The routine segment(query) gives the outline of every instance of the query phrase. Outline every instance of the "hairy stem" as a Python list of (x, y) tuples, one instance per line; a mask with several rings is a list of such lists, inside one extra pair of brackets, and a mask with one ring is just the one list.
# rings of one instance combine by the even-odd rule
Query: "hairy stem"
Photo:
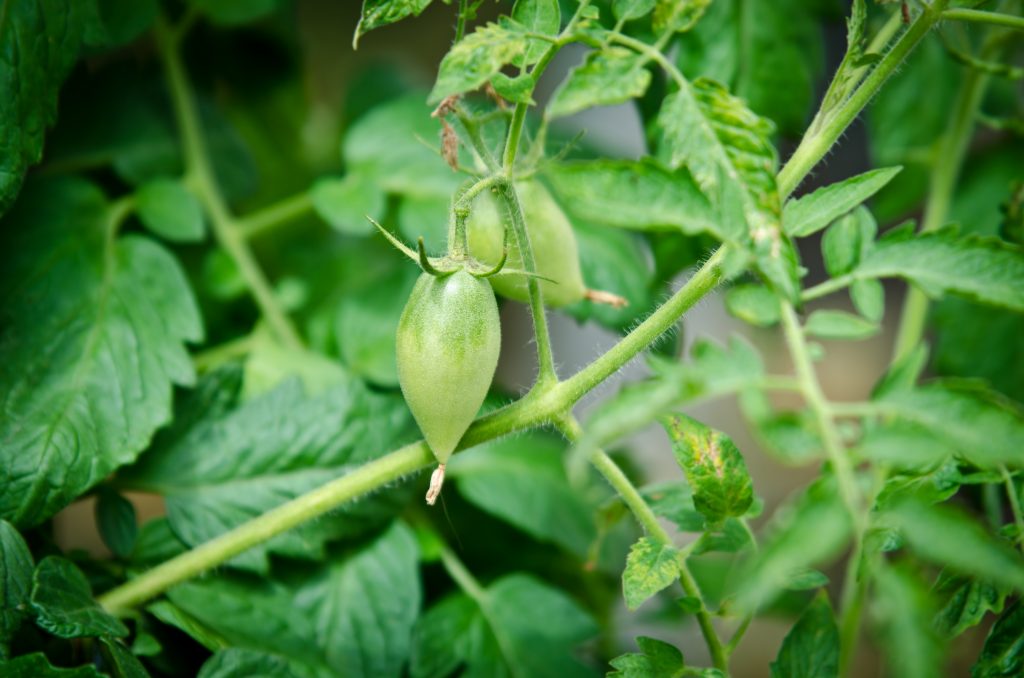
[(959, 8), (953, 8), (943, 12), (942, 16), (943, 20), (954, 20), (987, 24), (1005, 27), (1024, 32), (1024, 17), (996, 12)]
[(206, 209), (216, 238), (221, 246), (234, 261), (272, 331), (282, 343), (291, 348), (300, 348), (303, 344), (296, 330), (275, 297), (268, 281), (252, 253), (237, 222), (228, 209), (212, 169), (207, 143), (201, 125), (194, 95), (178, 50), (178, 44), (162, 19), (155, 30), (156, 42), (167, 80), (182, 142), (188, 182)]
[(796, 150), (780, 173), (778, 179), (779, 190), (782, 198), (786, 198), (803, 180), (832, 147), (875, 94), (903, 62), (910, 53), (941, 17), (941, 13), (948, 0), (936, 0), (932, 5), (928, 5), (922, 13), (864, 79), (860, 85), (818, 130), (804, 137)]

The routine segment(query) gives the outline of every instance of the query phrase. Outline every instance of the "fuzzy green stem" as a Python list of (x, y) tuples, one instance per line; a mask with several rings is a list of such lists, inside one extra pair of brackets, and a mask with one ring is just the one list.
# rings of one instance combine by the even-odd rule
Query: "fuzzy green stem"
[(855, 280), (854, 276), (847, 274), (830, 279), (813, 287), (804, 290), (801, 295), (801, 300), (805, 302), (820, 298), (850, 286)]
[(1011, 511), (1017, 530), (1017, 540), (1023, 550), (1024, 548), (1024, 511), (1022, 511), (1019, 494), (1011, 474), (1005, 465), (1001, 465), (1000, 470), (1004, 483), (1011, 509)]
[(819, 129), (804, 137), (796, 150), (780, 173), (778, 179), (779, 193), (784, 200), (803, 180), (832, 147), (880, 88), (899, 67), (910, 53), (941, 17), (941, 13), (949, 0), (938, 0), (928, 6), (865, 78), (859, 86)]
[(194, 95), (178, 50), (178, 45), (165, 23), (160, 20), (155, 31), (156, 43), (164, 69), (181, 137), (185, 161), (187, 182), (203, 204), (209, 217), (215, 237), (237, 266), (268, 324), (280, 341), (290, 348), (300, 348), (303, 344), (296, 330), (275, 297), (269, 283), (246, 242), (241, 229), (229, 210), (219, 188), (210, 161), (207, 143), (200, 122)]
[(1024, 17), (996, 12), (959, 8), (945, 10), (942, 14), (942, 19), (980, 23), (1005, 27), (1024, 32)]

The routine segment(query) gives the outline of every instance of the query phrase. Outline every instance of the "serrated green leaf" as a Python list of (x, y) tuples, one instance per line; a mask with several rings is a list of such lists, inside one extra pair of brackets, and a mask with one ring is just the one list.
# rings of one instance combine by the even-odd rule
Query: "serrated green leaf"
[(0, 89), (4, 94), (0, 101), (0, 215), (7, 211), (17, 195), (27, 168), (41, 159), (46, 129), (56, 121), (58, 92), (63, 81), (77, 60), (79, 50), (92, 9), (89, 3), (73, 2), (18, 2), (5, 5), (0, 26), (0, 44), (4, 45), (4, 57), (0, 62)]
[(166, 600), (160, 600), (146, 607), (146, 611), (162, 622), (180, 630), (204, 647), (212, 652), (217, 652), (229, 646), (229, 641), (203, 624), (197, 619), (186, 613), (178, 607)]
[(557, 438), (540, 434), (532, 434), (486, 444), (469, 454), (456, 457), (448, 465), (448, 476), (455, 480), (459, 491), (468, 501), (487, 512), (523, 530), (537, 539), (556, 544), (582, 557), (596, 537), (596, 529), (589, 507), (568, 484), (562, 459), (564, 444)]
[(780, 309), (778, 297), (767, 288), (760, 285), (745, 284), (734, 286), (727, 291), (725, 301), (727, 311), (733, 316), (753, 325), (761, 327), (769, 327), (778, 323), (780, 318)]
[(677, 648), (669, 643), (649, 637), (642, 636), (635, 638), (641, 653), (628, 653), (615, 658), (610, 661), (610, 665), (617, 670), (607, 674), (608, 678), (678, 678), (684, 675), (685, 668), (683, 655)]
[(877, 636), (888, 659), (888, 666), (893, 675), (909, 678), (932, 678), (942, 674), (943, 646), (933, 627), (934, 604), (925, 587), (910, 570), (888, 566), (875, 568), (873, 576), (876, 589), (871, 610), (876, 624), (880, 627)]
[(314, 208), (321, 218), (341, 233), (352, 235), (369, 235), (375, 231), (367, 216), (375, 217), (383, 214), (386, 196), (373, 176), (365, 172), (351, 172), (344, 177), (320, 179), (313, 185), (310, 194)]
[(1003, 309), (980, 305), (963, 299), (949, 297), (933, 305), (931, 317), (934, 328), (934, 368), (940, 375), (983, 379), (1004, 394), (1019, 402), (1024, 401), (1024, 361), (1020, 360), (1020, 337), (1024, 336), (1024, 315), (1012, 313)]
[(794, 237), (806, 237), (824, 228), (837, 219), (852, 211), (884, 187), (901, 171), (902, 167), (897, 166), (873, 170), (821, 188), (798, 199), (787, 201), (783, 213), (783, 222), (787, 233)]
[[(373, 393), (358, 381), (345, 382), (311, 398), (294, 379), (230, 411), (212, 412), (161, 434), (138, 464), (123, 471), (122, 484), (165, 496), (168, 518), (176, 535), (191, 547), (202, 543), (389, 451), (410, 428), (409, 414), (398, 396)], [(325, 541), (370, 530), (388, 520), (401, 504), (407, 490), (398, 488), (334, 511), (332, 515), (282, 534), (230, 561), (234, 565), (267, 572), (269, 552), (300, 558), (322, 558)], [(184, 411), (206, 413), (210, 404), (229, 396), (214, 382), (181, 406)]]
[(882, 238), (851, 273), (858, 278), (893, 277), (905, 278), (932, 295), (951, 293), (986, 304), (1024, 312), (1024, 250), (1004, 243), (996, 239), (958, 236), (951, 230), (922, 234), (912, 238)]
[(421, 596), (416, 542), (410, 530), (398, 522), (375, 539), (348, 553), (328, 556), (322, 563), (274, 577), (254, 577), (247, 575), (221, 575), (188, 582), (169, 590), (170, 601), (230, 642), (232, 646), (278, 654), (294, 664), (298, 672), (308, 675), (399, 676), (408, 656), (413, 624), (418, 614)]
[(865, 339), (877, 334), (880, 328), (877, 324), (868, 321), (856, 315), (842, 311), (832, 310), (820, 310), (812, 312), (805, 323), (805, 332), (810, 336), (826, 339), (841, 339), (856, 340)]
[(1006, 593), (988, 582), (979, 581), (969, 577), (954, 575), (943, 570), (933, 588), (933, 595), (940, 601), (934, 622), (938, 631), (947, 638), (955, 638), (968, 629), (978, 624), (990, 611), (997, 614), (1002, 611)]
[(660, 35), (669, 30), (676, 32), (685, 32), (691, 30), (701, 18), (712, 0), (658, 0), (653, 16), (652, 25), (655, 33)]
[(598, 631), (592, 619), (562, 592), (525, 574), (512, 574), (493, 582), (474, 600), (460, 592), (442, 600), (424, 614), (417, 623), (411, 662), (411, 673), (414, 678), (442, 678), (462, 664), (465, 676), (536, 676), (540, 678), (582, 677), (593, 675), (573, 657), (573, 647)]
[(985, 642), (978, 660), (971, 670), (971, 678), (990, 678), (1019, 675), (1024, 668), (1024, 604), (1019, 598), (1005, 611), (992, 628)]
[(915, 389), (886, 391), (878, 401), (886, 411), (928, 429), (958, 451), (961, 456), (979, 466), (988, 467), (1004, 464), (1016, 467), (1024, 464), (1024, 417), (1020, 412), (994, 397), (994, 393), (984, 390), (963, 388), (954, 383), (936, 382)]
[(134, 548), (138, 530), (135, 511), (133, 504), (120, 494), (112, 490), (100, 490), (97, 500), (95, 511), (97, 526), (104, 542), (116, 556), (124, 558), (130, 555)]
[(111, 239), (108, 207), (98, 188), (78, 180), (58, 180), (29, 186), (13, 211), (5, 217), (0, 239), (0, 302), (5, 310), (4, 342), (0, 342), (0, 413), (0, 514), (18, 525), (37, 525), (118, 467), (135, 459), (157, 428), (169, 421), (173, 384), (191, 384), (195, 374), (183, 342), (202, 338), (200, 316), (183, 273), (170, 253), (149, 239), (135, 235)]
[(491, 23), (481, 26), (454, 45), (441, 61), (437, 80), (427, 102), (435, 104), (448, 96), (474, 90), (484, 85), (506, 65), (515, 61), (525, 54), (529, 41), (520, 25), (510, 20), (504, 20), (499, 23)]
[(883, 285), (877, 280), (857, 280), (852, 283), (849, 291), (852, 303), (856, 309), (864, 318), (873, 323), (880, 323), (884, 315), (885, 307), (885, 294)]
[(898, 528), (909, 547), (921, 557), (946, 566), (955, 571), (1024, 592), (1024, 558), (1011, 546), (995, 537), (962, 511), (946, 505), (932, 505), (911, 496), (890, 507), (885, 514), (886, 522)]
[[(516, 0), (511, 15), (513, 20), (524, 27), (529, 32), (548, 36), (552, 38), (557, 37), (561, 23), (561, 12), (558, 0)], [(537, 62), (550, 46), (549, 42), (535, 38), (530, 40), (523, 58), (517, 65), (531, 65)]]
[(631, 610), (635, 610), (647, 600), (657, 593), (666, 588), (679, 578), (681, 572), (680, 565), (681, 553), (670, 544), (657, 542), (646, 536), (639, 539), (630, 550), (622, 577), (623, 592), (627, 607)]
[(703, 515), (696, 510), (693, 501), (693, 493), (688, 483), (677, 481), (650, 486), (642, 489), (642, 495), (655, 514), (671, 521), (683, 532), (703, 532), (705, 521)]
[(718, 229), (710, 203), (687, 170), (670, 171), (654, 161), (595, 160), (562, 163), (546, 168), (545, 175), (565, 206), (574, 214), (590, 222), (638, 230), (658, 230), (677, 229), (689, 234), (704, 232), (716, 233)]
[(172, 242), (199, 242), (205, 237), (205, 226), (202, 208), (193, 194), (179, 181), (167, 179), (159, 179), (147, 183), (140, 187), (135, 195), (135, 204), (140, 220), (150, 231)]
[(296, 675), (282, 658), (267, 653), (238, 648), (229, 648), (218, 652), (204, 662), (196, 678), (294, 678)]
[(33, 559), (26, 543), (16, 529), (8, 521), (0, 520), (0, 661), (7, 661), (9, 644), (22, 622), (29, 614), (28, 604), (30, 596), (34, 566)]
[(728, 518), (745, 514), (753, 500), (752, 483), (741, 454), (730, 438), (684, 415), (671, 415), (661, 419), (670, 438), (677, 461), (683, 469), (693, 492), (694, 505), (712, 524)]
[(353, 39), (353, 48), (357, 48), (360, 37), (372, 30), (401, 20), (410, 16), (418, 16), (433, 0), (363, 0), (362, 8)]
[(31, 606), (36, 618), (36, 624), (51, 634), (63, 638), (95, 637), (107, 635), (121, 637), (128, 635), (128, 629), (117, 619), (105, 611), (93, 598), (89, 584), (82, 572), (68, 560), (54, 556), (48, 556), (39, 563), (33, 575), (31, 599)]
[(105, 678), (104, 674), (99, 673), (93, 665), (89, 664), (72, 668), (54, 667), (42, 652), (36, 652), (31, 654), (20, 656), (2, 665), (3, 675), (7, 678)]
[(745, 0), (715, 0), (697, 25), (680, 44), (677, 62), (688, 77), (707, 76), (721, 82), (747, 102), (754, 111), (775, 121), (786, 135), (803, 134), (811, 107), (815, 100), (815, 83), (821, 72), (823, 44), (816, 8), (801, 0), (780, 0), (750, 3)]
[(771, 665), (771, 678), (830, 678), (838, 675), (839, 663), (839, 633), (833, 612), (826, 593), (822, 591), (814, 597), (784, 640), (776, 659)]
[(896, 468), (917, 471), (933, 469), (944, 463), (956, 453), (956, 448), (943, 438), (943, 436), (915, 423), (899, 420), (883, 422), (869, 429), (859, 442), (856, 449), (864, 458), (874, 461), (889, 464)]
[(546, 112), (552, 118), (567, 116), (592, 107), (619, 104), (641, 96), (646, 92), (651, 80), (651, 72), (645, 67), (646, 57), (631, 50), (620, 47), (610, 47), (597, 51), (591, 52), (582, 64), (574, 68), (554, 94)]
[(657, 0), (613, 0), (612, 9), (614, 15), (617, 19), (626, 21), (641, 18), (651, 12), (654, 8)]
[(767, 540), (747, 568), (738, 592), (738, 600), (745, 609), (753, 609), (770, 600), (784, 587), (794, 572), (823, 564), (838, 554), (847, 543), (851, 532), (850, 518), (839, 496), (834, 479), (826, 476), (808, 488), (795, 503), (778, 511)]
[(857, 207), (850, 213), (839, 218), (825, 231), (822, 239), (821, 248), (826, 269), (831, 277), (839, 276), (852, 271), (873, 245), (878, 226), (868, 210), (863, 207)]

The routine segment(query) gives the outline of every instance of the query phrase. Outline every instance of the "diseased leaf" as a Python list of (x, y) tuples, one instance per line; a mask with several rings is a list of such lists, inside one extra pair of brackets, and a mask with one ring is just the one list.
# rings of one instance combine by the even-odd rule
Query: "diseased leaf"
[(596, 536), (595, 525), (589, 507), (568, 484), (562, 459), (564, 444), (556, 438), (539, 434), (531, 434), (486, 444), (469, 454), (456, 456), (448, 465), (448, 476), (456, 481), (460, 493), (470, 502), (487, 512), (523, 530), (537, 539), (557, 544), (583, 558)]
[(497, 580), (484, 590), (482, 599), (473, 600), (461, 593), (443, 599), (423, 615), (417, 623), (411, 665), (413, 678), (439, 678), (449, 675), (453, 669), (463, 663), (466, 676), (504, 676), (527, 675), (542, 678), (579, 677), (592, 675), (572, 655), (573, 647), (594, 634), (597, 629), (590, 617), (562, 592), (525, 574), (512, 574)]
[(776, 659), (771, 665), (771, 678), (829, 678), (838, 676), (839, 658), (839, 633), (831, 606), (826, 593), (823, 591), (814, 597), (797, 622), (787, 635)]
[[(123, 484), (165, 496), (170, 524), (176, 535), (191, 547), (201, 544), (390, 450), (409, 429), (409, 414), (398, 397), (373, 393), (355, 379), (335, 386), (315, 396), (306, 396), (300, 384), (291, 380), (235, 409), (211, 408), (210, 403), (231, 402), (231, 392), (222, 390), (216, 378), (206, 379), (194, 398), (182, 404), (182, 423), (161, 435), (137, 465), (122, 472)], [(267, 572), (267, 554), (274, 552), (298, 558), (322, 558), (326, 541), (376, 528), (394, 515), (407, 488), (402, 488), (348, 505), (329, 516), (284, 533), (233, 559), (231, 564)]]
[(80, 180), (58, 180), (30, 185), (0, 231), (0, 304), (5, 310), (0, 355), (0, 512), (18, 526), (37, 525), (123, 464), (133, 461), (148, 443), (154, 431), (170, 419), (173, 384), (190, 384), (194, 377), (192, 363), (182, 342), (202, 339), (201, 320), (187, 282), (174, 257), (153, 241), (133, 234), (112, 239), (107, 205), (98, 189)]
[(376, 539), (345, 555), (329, 555), (323, 563), (280, 577), (254, 577), (247, 575), (222, 575), (189, 581), (170, 590), (169, 598), (178, 607), (228, 640), (232, 646), (280, 655), (288, 660), (300, 674), (381, 677), (399, 676), (408, 656), (413, 625), (419, 610), (421, 595), (415, 538), (407, 527), (396, 523)]
[(31, 605), (36, 618), (36, 624), (48, 632), (62, 638), (96, 637), (107, 635), (121, 637), (128, 635), (128, 630), (120, 621), (105, 611), (93, 598), (89, 583), (79, 569), (69, 561), (55, 556), (48, 556), (39, 563), (34, 573), (31, 597)]
[(690, 30), (697, 24), (712, 0), (658, 0), (654, 10), (652, 26), (656, 34), (663, 34), (670, 29), (674, 32), (685, 32)]
[[(517, 0), (511, 12), (512, 18), (529, 32), (548, 36), (552, 38), (557, 37), (561, 23), (561, 12), (558, 0)], [(516, 65), (531, 65), (537, 62), (546, 50), (550, 47), (550, 43), (544, 40), (534, 38), (529, 41), (523, 59)]]
[(622, 577), (624, 597), (628, 608), (633, 611), (655, 594), (671, 585), (680, 575), (680, 551), (669, 544), (659, 543), (646, 536), (639, 539), (630, 550)]
[(715, 0), (697, 25), (680, 44), (677, 61), (687, 77), (707, 76), (723, 83), (738, 96), (747, 101), (753, 110), (777, 123), (786, 135), (797, 135), (803, 133), (811, 106), (815, 99), (815, 84), (821, 72), (823, 44), (816, 8), (803, 0), (775, 0), (771, 2), (749, 2), (745, 0)]
[(938, 610), (934, 622), (939, 633), (948, 638), (955, 638), (968, 629), (980, 623), (987, 613), (991, 611), (997, 614), (1002, 611), (1006, 593), (990, 583), (963, 576), (951, 574), (944, 569), (933, 588), (933, 594), (939, 602)]
[(573, 213), (587, 221), (630, 229), (643, 230), (677, 229), (688, 234), (703, 232), (718, 233), (710, 203), (687, 170), (681, 169), (674, 172), (653, 161), (596, 160), (561, 163), (546, 169), (545, 174), (564, 205)]
[(8, 521), (0, 520), (0, 662), (9, 659), (9, 644), (24, 619), (29, 616), (29, 602), (34, 566), (32, 557), (27, 545), (16, 529)]
[(880, 330), (879, 326), (860, 317), (843, 311), (829, 310), (819, 310), (813, 312), (808, 318), (804, 329), (808, 335), (826, 339), (848, 339), (852, 340), (865, 339), (875, 335)]
[(939, 381), (913, 389), (886, 391), (878, 401), (885, 410), (931, 431), (933, 435), (956, 449), (963, 458), (983, 467), (1005, 464), (1016, 467), (1024, 465), (1024, 417), (1020, 412), (994, 397), (992, 392), (978, 389), (964, 388), (953, 382)]
[(31, 654), (20, 656), (2, 665), (4, 678), (105, 678), (104, 674), (99, 673), (93, 665), (89, 664), (73, 668), (61, 668), (53, 666), (42, 652), (36, 652)]
[(582, 64), (574, 68), (554, 94), (546, 112), (552, 118), (567, 116), (592, 107), (619, 104), (641, 96), (646, 92), (651, 80), (651, 72), (645, 67), (646, 57), (623, 47), (610, 47), (590, 53)]
[(3, 47), (3, 57), (0, 61), (0, 144), (0, 216), (7, 211), (17, 195), (27, 168), (41, 159), (46, 130), (56, 121), (58, 89), (75, 63), (93, 9), (90, 2), (23, 2), (4, 3), (0, 19), (0, 43)]
[(821, 188), (798, 199), (787, 201), (783, 213), (783, 222), (787, 233), (794, 237), (804, 237), (821, 230), (840, 217), (852, 211), (884, 187), (902, 170), (900, 166), (873, 170)]
[(693, 490), (693, 499), (696, 509), (702, 513), (711, 524), (717, 523), (728, 517), (740, 516), (746, 513), (753, 500), (752, 483), (740, 452), (728, 437), (684, 415), (672, 415), (662, 418), (662, 423), (669, 435), (677, 461), (684, 470), (689, 484)]
[(889, 508), (885, 514), (886, 522), (898, 528), (908, 546), (921, 557), (943, 565), (955, 571), (1019, 591), (1024, 591), (1024, 558), (1008, 544), (998, 539), (961, 511), (945, 505), (932, 505), (912, 497), (908, 497)]
[(766, 541), (748, 567), (738, 592), (738, 600), (745, 609), (753, 609), (770, 600), (785, 586), (794, 572), (824, 563), (839, 553), (846, 544), (851, 533), (850, 518), (839, 496), (834, 479), (825, 477), (814, 484), (792, 505), (779, 511)]
[(140, 219), (146, 227), (154, 233), (172, 242), (197, 242), (203, 240), (205, 233), (205, 227), (202, 209), (194, 195), (178, 181), (166, 179), (159, 179), (146, 183), (136, 191), (135, 202)]
[(992, 628), (986, 640), (977, 663), (972, 667), (971, 674), (972, 678), (990, 678), (1019, 675), (1024, 668), (1024, 604), (1019, 598), (1005, 611)]
[(794, 301), (798, 292), (798, 266), (795, 252), (781, 229), (781, 206), (776, 180), (777, 155), (770, 138), (774, 128), (771, 123), (755, 114), (719, 83), (700, 77), (692, 83), (681, 85), (679, 90), (665, 98), (657, 122), (661, 137), (657, 155), (671, 168), (688, 167), (705, 193), (719, 210), (719, 228), (711, 231), (727, 242), (751, 243), (762, 273), (782, 295)]
[(676, 647), (663, 641), (648, 637), (640, 636), (635, 639), (641, 651), (641, 653), (628, 653), (615, 658), (610, 661), (611, 666), (617, 670), (607, 674), (608, 678), (679, 678), (684, 675), (685, 668), (683, 655)]
[(197, 678), (241, 678), (245, 677), (258, 678), (294, 678), (296, 675), (282, 658), (271, 654), (239, 648), (228, 648), (218, 652), (205, 662), (200, 669)]
[(1024, 250), (992, 238), (960, 236), (949, 230), (923, 234), (910, 238), (895, 237), (881, 239), (852, 272), (856, 278), (899, 277), (909, 280), (930, 295), (955, 294), (989, 305), (998, 306), (1024, 313)]
[(886, 566), (874, 568), (873, 574), (876, 590), (873, 600), (872, 615), (878, 627), (877, 637), (888, 659), (888, 666), (894, 675), (909, 678), (932, 678), (942, 674), (943, 646), (933, 627), (934, 604), (921, 582), (907, 569)]
[(513, 21), (505, 19), (499, 23), (491, 23), (481, 26), (454, 45), (441, 61), (437, 80), (428, 98), (429, 103), (436, 104), (447, 96), (474, 90), (482, 86), (501, 71), (502, 67), (517, 60), (525, 54), (529, 41), (520, 25)]
[(411, 16), (418, 16), (433, 0), (363, 0), (363, 4), (359, 19), (353, 39), (353, 48), (357, 48), (360, 37), (372, 30), (398, 21)]

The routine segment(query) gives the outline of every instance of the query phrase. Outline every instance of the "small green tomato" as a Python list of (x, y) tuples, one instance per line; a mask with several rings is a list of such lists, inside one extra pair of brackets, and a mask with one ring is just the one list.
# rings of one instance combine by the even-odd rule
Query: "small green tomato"
[(489, 283), (463, 270), (441, 277), (425, 273), (418, 279), (401, 316), (397, 332), (396, 352), (399, 383), (408, 405), (428, 444), (441, 466), (441, 470), (479, 410), (489, 389), (497, 366), (500, 349), (500, 321), (494, 293)]
[[(527, 180), (516, 185), (536, 263), (536, 272), (541, 276), (557, 282), (540, 281), (545, 304), (552, 307), (566, 306), (584, 299), (587, 293), (581, 271), (576, 237), (568, 218), (544, 186), (537, 181)], [(483, 194), (474, 201), (467, 224), (467, 233), (470, 252), (477, 260), (494, 265), (500, 260), (504, 243), (505, 209), (494, 196)], [(522, 302), (529, 301), (526, 277), (519, 274), (498, 274), (490, 279), (495, 291), (505, 297)], [(511, 269), (523, 269), (522, 256), (514, 237), (510, 233), (506, 266)]]

